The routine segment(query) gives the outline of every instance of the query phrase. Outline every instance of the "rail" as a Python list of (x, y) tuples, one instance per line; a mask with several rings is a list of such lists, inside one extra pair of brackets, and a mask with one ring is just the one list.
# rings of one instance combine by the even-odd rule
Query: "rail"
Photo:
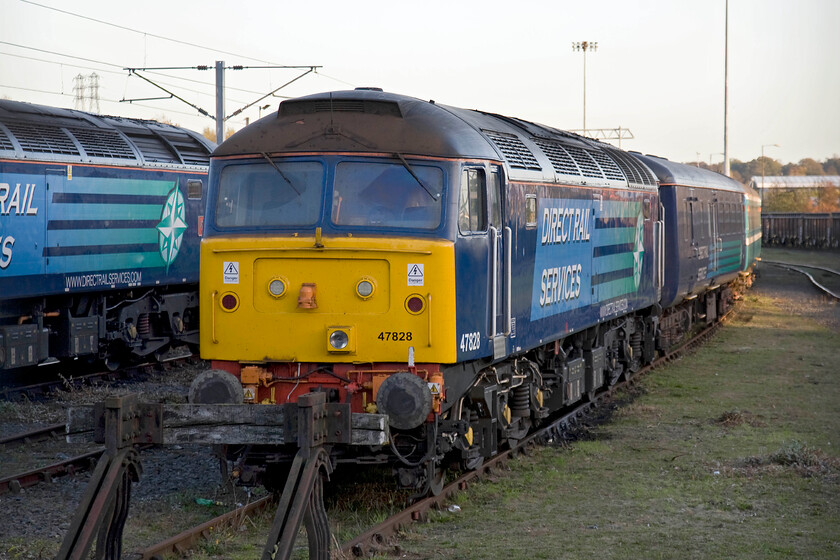
[(825, 271), (840, 277), (840, 272), (829, 268), (811, 265), (794, 264), (777, 261), (762, 260), (761, 262), (796, 272), (802, 274), (808, 278), (813, 285), (826, 294), (840, 301), (840, 295), (819, 282), (809, 273), (801, 268), (807, 268)]

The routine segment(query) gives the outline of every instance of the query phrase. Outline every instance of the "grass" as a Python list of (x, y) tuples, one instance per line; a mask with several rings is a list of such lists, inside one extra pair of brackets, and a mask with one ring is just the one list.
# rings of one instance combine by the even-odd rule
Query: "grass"
[(711, 341), (695, 353), (645, 377), (634, 394), (625, 394), (611, 422), (592, 429), (590, 439), (573, 443), (569, 448), (540, 448), (531, 456), (511, 463), (512, 476), (476, 486), (456, 499), (463, 513), (437, 513), (430, 524), (409, 529), (401, 545), (408, 558), (680, 558), (839, 558), (840, 552), (840, 370), (834, 357), (840, 344), (840, 336), (804, 317), (784, 312), (773, 299), (749, 293), (739, 314)]

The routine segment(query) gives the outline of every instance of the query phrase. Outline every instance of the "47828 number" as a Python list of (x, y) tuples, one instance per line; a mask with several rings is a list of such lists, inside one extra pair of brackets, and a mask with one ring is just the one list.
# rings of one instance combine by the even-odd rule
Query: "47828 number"
[(471, 333), (465, 333), (461, 335), (460, 339), (460, 343), (459, 347), (462, 352), (467, 352), (474, 351), (479, 349), (481, 344), (481, 336), (479, 332), (473, 332)]
[(380, 332), (377, 338), (383, 341), (412, 341), (412, 332), (408, 331), (384, 331)]

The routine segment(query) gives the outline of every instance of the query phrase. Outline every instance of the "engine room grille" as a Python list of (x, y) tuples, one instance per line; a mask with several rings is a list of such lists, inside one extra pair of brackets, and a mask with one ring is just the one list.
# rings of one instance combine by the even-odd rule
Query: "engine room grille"
[(158, 137), (146, 130), (122, 130), (130, 139), (140, 151), (144, 160), (149, 162), (172, 163), (181, 163), (180, 159), (174, 154), (171, 148)]
[(78, 150), (68, 135), (61, 129), (57, 127), (34, 124), (23, 124), (12, 122), (4, 123), (18, 141), (23, 151), (28, 152), (73, 155), (79, 155)]
[(616, 180), (625, 181), (626, 177), (614, 160), (603, 152), (592, 150), (585, 150), (596, 162), (600, 167), (606, 178)]
[(7, 151), (11, 151), (15, 149), (11, 141), (8, 137), (6, 133), (0, 128), (0, 150)]
[(656, 185), (656, 179), (649, 170), (633, 157), (623, 152), (612, 149), (606, 149), (612, 158), (622, 170), (627, 177), (628, 181), (632, 183), (644, 185)]
[(113, 158), (126, 159), (136, 159), (134, 153), (122, 137), (118, 134), (112, 131), (96, 129), (94, 130), (88, 129), (70, 128), (69, 130), (82, 146), (84, 150), (89, 157)]
[(183, 160), (183, 163), (193, 165), (209, 165), (209, 154), (206, 148), (190, 135), (182, 131), (171, 130), (160, 133), (172, 144)]
[(546, 155), (557, 173), (569, 175), (579, 175), (582, 174), (572, 158), (561, 144), (538, 138), (534, 139), (537, 145)]
[(398, 103), (389, 101), (354, 99), (319, 99), (317, 100), (285, 101), (280, 104), (279, 115), (284, 116), (298, 115), (324, 112), (352, 112), (403, 117)]
[(517, 168), (538, 170), (542, 169), (532, 152), (527, 147), (516, 135), (487, 130), (482, 130), (493, 142), (499, 149), (508, 161), (511, 167)]
[(597, 163), (586, 150), (573, 146), (564, 146), (564, 147), (572, 157), (580, 169), (583, 176), (591, 178), (604, 178), (604, 175)]

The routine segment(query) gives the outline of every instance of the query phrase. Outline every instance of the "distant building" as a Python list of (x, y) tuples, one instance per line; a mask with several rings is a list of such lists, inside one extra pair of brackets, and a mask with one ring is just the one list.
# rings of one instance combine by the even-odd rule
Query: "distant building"
[(753, 176), (750, 181), (750, 186), (759, 192), (762, 202), (762, 209), (763, 213), (784, 212), (840, 212), (840, 198), (837, 193), (840, 188), (840, 176), (813, 176)]
[(840, 176), (825, 176), (813, 175), (811, 176), (753, 176), (750, 181), (749, 186), (759, 191), (770, 189), (814, 189), (829, 186), (840, 187)]

